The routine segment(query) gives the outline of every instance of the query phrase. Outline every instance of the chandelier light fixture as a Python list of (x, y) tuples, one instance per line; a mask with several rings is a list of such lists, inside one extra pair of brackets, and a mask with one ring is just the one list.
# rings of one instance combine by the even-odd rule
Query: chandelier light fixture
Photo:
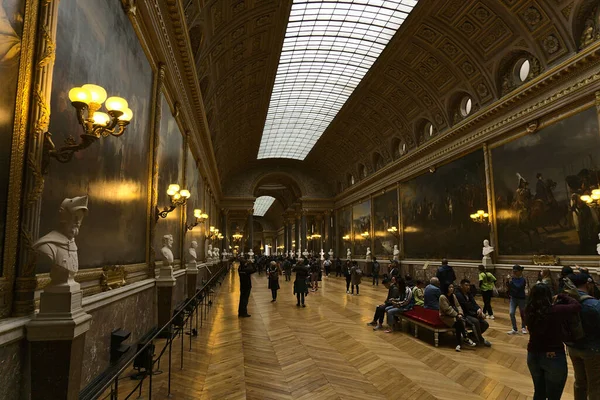
[(477, 212), (470, 215), (470, 219), (471, 218), (473, 222), (480, 223), (486, 223), (488, 222), (489, 214), (483, 210), (478, 210)]

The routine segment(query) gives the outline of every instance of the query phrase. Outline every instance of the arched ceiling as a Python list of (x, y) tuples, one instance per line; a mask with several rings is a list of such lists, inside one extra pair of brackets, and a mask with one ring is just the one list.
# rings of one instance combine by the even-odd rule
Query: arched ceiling
[[(304, 161), (293, 161), (294, 168), (306, 171), (333, 185), (335, 181), (344, 182), (347, 173), (356, 174), (358, 162), (364, 164), (369, 172), (375, 170), (373, 153), (378, 152), (384, 165), (397, 158), (391, 144), (406, 143), (408, 151), (426, 140), (418, 133), (428, 120), (433, 124), (436, 134), (441, 134), (462, 119), (456, 112), (456, 103), (464, 93), (471, 96), (476, 110), (492, 103), (514, 88), (503, 80), (504, 69), (513, 67), (509, 62), (518, 54), (529, 54), (536, 63), (534, 72), (538, 73), (577, 51), (577, 42), (581, 32), (574, 32), (582, 7), (596, 2), (585, 0), (421, 0), (362, 82)], [(260, 168), (267, 160), (256, 160), (290, 8), (292, 0), (208, 0), (200, 3), (198, 16), (190, 23), (191, 41), (198, 44), (197, 69), (221, 179), (225, 185), (229, 178), (248, 168)]]

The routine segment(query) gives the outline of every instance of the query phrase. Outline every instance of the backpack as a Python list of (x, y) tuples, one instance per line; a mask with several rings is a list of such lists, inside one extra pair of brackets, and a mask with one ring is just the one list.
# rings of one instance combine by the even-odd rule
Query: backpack
[(362, 271), (361, 269), (357, 267), (355, 270), (356, 274), (360, 276), (364, 273)]
[[(585, 337), (585, 332), (582, 323), (580, 313), (577, 313), (564, 322), (561, 328), (562, 332), (563, 342), (569, 346), (573, 346), (577, 342)], [(594, 298), (588, 295), (581, 295), (579, 301), (581, 304), (586, 300)]]

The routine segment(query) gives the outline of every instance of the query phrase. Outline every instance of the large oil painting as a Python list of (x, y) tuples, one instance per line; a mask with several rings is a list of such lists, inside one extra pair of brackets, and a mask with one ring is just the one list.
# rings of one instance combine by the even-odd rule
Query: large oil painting
[[(188, 147), (187, 151), (186, 168), (186, 185), (191, 194), (191, 196), (186, 205), (186, 224), (190, 225), (195, 222), (194, 211), (196, 209), (200, 209), (204, 212), (202, 195), (203, 191), (202, 179), (197, 164), (192, 152)], [(200, 243), (202, 230), (204, 229), (204, 224), (199, 224), (190, 231), (186, 230), (185, 243), (186, 250), (194, 239), (198, 243)]]
[(338, 210), (337, 215), (338, 229), (337, 233), (338, 241), (338, 251), (337, 256), (342, 259), (346, 259), (347, 249), (351, 249), (352, 245), (352, 209), (350, 208)]
[[(7, 199), (9, 179), (9, 173), (14, 116), (16, 101), (18, 73), (21, 50), (22, 24), (25, 4), (25, 0), (0, 0), (0, 82), (2, 82), (2, 89), (0, 93), (0, 260), (2, 259), (6, 224)], [(0, 262), (0, 277), (2, 274), (2, 266)]]
[(432, 173), (426, 173), (401, 185), (404, 253), (406, 258), (433, 259), (447, 258), (462, 259), (481, 259), (481, 249), (483, 240), (489, 236), (489, 229), (487, 224), (476, 223), (471, 220), (470, 215), (480, 209), (487, 210), (484, 156), (482, 151), (477, 151), (438, 168)]
[[(158, 207), (161, 209), (170, 204), (170, 199), (166, 191), (171, 183), (180, 185), (180, 189), (184, 189), (183, 185), (183, 137), (176, 120), (171, 113), (169, 104), (162, 93), (160, 97), (162, 112), (159, 135), (159, 144), (157, 157), (158, 167)], [(156, 226), (154, 247), (157, 253), (157, 257), (161, 255), (159, 252), (164, 235), (172, 234), (174, 239), (173, 250), (174, 258), (179, 260), (182, 234), (181, 223), (181, 207), (177, 207), (164, 219), (160, 219)], [(191, 196), (188, 201), (192, 201)]]
[(52, 159), (44, 187), (40, 226), (41, 235), (57, 227), (59, 206), (64, 198), (85, 195), (89, 195), (89, 213), (84, 221), (78, 239), (80, 269), (107, 265), (142, 263), (146, 261), (146, 246), (148, 190), (150, 115), (153, 74), (151, 68), (130, 22), (118, 1), (90, 1), (62, 0), (59, 8), (56, 53), (52, 90), (50, 128), (55, 144), (60, 147), (69, 135), (78, 140), (82, 129), (77, 120), (77, 115), (68, 98), (68, 92), (73, 87), (92, 82), (105, 88), (109, 96), (125, 97), (134, 116), (123, 136), (102, 138), (88, 148), (77, 153), (69, 163), (62, 164)]
[(359, 258), (359, 256), (364, 256), (367, 252), (367, 247), (370, 247), (371, 243), (371, 201), (367, 200), (352, 207), (352, 217), (353, 233), (354, 245), (353, 258)]
[[(374, 249), (373, 254), (379, 256), (390, 258), (393, 253), (393, 249), (394, 245), (399, 245), (398, 238), (399, 240), (398, 197), (398, 190), (392, 189), (383, 194), (373, 198), (373, 216), (374, 238)], [(397, 229), (393, 232), (390, 232), (389, 229)]]
[(543, 129), (536, 133), (525, 136), (494, 149), (492, 155), (497, 215), (499, 254), (514, 255), (543, 254), (564, 255), (595, 255), (599, 228), (599, 210), (596, 202), (590, 205), (580, 199), (580, 195), (590, 195), (592, 190), (599, 187), (600, 155), (600, 136), (596, 109), (589, 109)]

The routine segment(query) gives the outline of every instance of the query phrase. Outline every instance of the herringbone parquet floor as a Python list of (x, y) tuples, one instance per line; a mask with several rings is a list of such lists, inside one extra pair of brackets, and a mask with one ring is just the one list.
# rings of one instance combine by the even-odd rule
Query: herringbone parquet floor
[[(501, 299), (494, 299), (496, 317), (485, 336), (494, 344), (491, 348), (464, 349), (461, 353), (454, 352), (452, 336), (441, 335), (439, 349), (433, 346), (433, 334), (421, 330), (419, 340), (408, 333), (398, 332), (387, 334), (381, 331), (375, 332), (365, 324), (372, 319), (374, 308), (386, 297), (386, 289), (381, 285), (375, 289), (368, 278), (363, 279), (360, 296), (346, 295), (344, 278), (323, 278), (319, 292), (308, 295), (305, 308), (296, 308), (291, 283), (281, 279), (278, 301), (272, 304), (265, 275), (254, 274), (249, 307), (252, 318), (238, 319), (237, 314), (239, 287), (237, 274), (234, 270), (226, 277), (207, 323), (194, 341), (191, 353), (187, 343), (184, 350), (184, 370), (179, 369), (179, 351), (174, 349), (172, 399), (340, 399), (344, 400), (359, 399), (530, 399), (533, 395), (533, 387), (526, 363), (527, 336), (509, 336), (508, 303)], [(154, 398), (166, 398), (166, 373), (155, 377)], [(563, 399), (572, 399), (572, 369), (570, 365), (569, 377)]]

